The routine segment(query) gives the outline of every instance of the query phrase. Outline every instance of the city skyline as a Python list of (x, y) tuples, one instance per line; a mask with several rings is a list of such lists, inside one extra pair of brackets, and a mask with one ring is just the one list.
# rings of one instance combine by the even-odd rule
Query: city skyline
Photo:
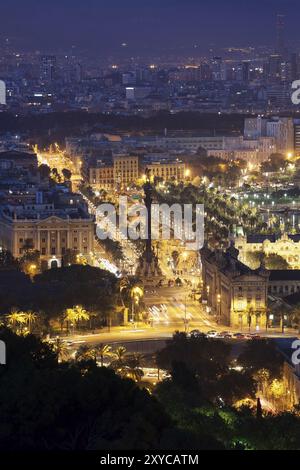
[(272, 47), (276, 42), (276, 14), (286, 15), (286, 40), (293, 44), (296, 39), (299, 16), (296, 0), (264, 0), (259, 2), (255, 0), (251, 3), (230, 0), (225, 4), (219, 0), (213, 2), (192, 0), (184, 1), (168, 0), (161, 3), (156, 0), (147, 5), (142, 5), (135, 0), (124, 3), (118, 0), (97, 2), (93, 0), (89, 0), (85, 3), (65, 1), (43, 2), (42, 6), (35, 0), (29, 0), (25, 3), (18, 0), (2, 4), (2, 15), (5, 19), (5, 23), (2, 27), (1, 36), (3, 41), (6, 37), (20, 49), (53, 50), (71, 48), (72, 46), (103, 54), (119, 53), (128, 56), (137, 54), (150, 55), (156, 53), (205, 52), (212, 48), (266, 44)]
[(138, 464), (200, 464), (201, 450), (300, 450), (300, 45), (298, 0), (153, 0), (149, 2), (134, 0), (43, 0), (5, 0), (1, 10), (0, 51), (0, 449), (21, 462), (41, 462), (40, 453), (47, 452), (47, 462), (67, 462), (121, 465), (131, 468)]

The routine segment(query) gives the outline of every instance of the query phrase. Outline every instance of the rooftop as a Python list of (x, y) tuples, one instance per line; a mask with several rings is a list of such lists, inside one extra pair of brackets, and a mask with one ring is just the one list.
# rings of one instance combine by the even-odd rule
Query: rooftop
[(4, 160), (11, 159), (35, 159), (37, 158), (36, 154), (27, 152), (23, 152), (14, 150), (12, 150), (8, 151), (0, 152), (0, 159), (6, 159)]
[(300, 270), (270, 270), (270, 276), (269, 280), (272, 281), (300, 281)]

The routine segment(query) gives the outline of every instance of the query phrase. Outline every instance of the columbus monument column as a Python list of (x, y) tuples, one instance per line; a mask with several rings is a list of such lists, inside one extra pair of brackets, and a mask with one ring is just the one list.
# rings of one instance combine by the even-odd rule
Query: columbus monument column
[(147, 238), (146, 240), (144, 254), (140, 260), (139, 265), (137, 269), (136, 274), (142, 281), (144, 285), (151, 285), (149, 286), (157, 285), (163, 281), (164, 277), (159, 266), (158, 258), (155, 254), (153, 250), (152, 243), (152, 216), (151, 211), (153, 199), (149, 170), (146, 170), (146, 182), (143, 187), (144, 191), (144, 201), (148, 216)]

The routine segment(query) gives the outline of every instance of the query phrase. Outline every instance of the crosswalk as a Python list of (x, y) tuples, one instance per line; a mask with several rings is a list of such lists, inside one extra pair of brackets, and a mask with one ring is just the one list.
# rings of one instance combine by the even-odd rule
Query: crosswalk
[(185, 321), (195, 326), (201, 326), (210, 327), (211, 323), (204, 312), (201, 305), (190, 302), (186, 305), (174, 298), (173, 298), (161, 303), (154, 303), (148, 306), (149, 319), (152, 321), (154, 326), (180, 325), (184, 324)]

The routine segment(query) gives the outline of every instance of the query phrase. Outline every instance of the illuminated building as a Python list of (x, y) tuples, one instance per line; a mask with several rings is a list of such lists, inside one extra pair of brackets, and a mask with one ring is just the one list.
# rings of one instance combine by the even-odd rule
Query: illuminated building
[(45, 55), (41, 57), (41, 80), (44, 82), (51, 82), (55, 79), (57, 62), (56, 57), (51, 55)]
[(294, 127), (294, 147), (296, 155), (300, 155), (300, 120), (295, 120)]
[(184, 181), (186, 174), (185, 165), (181, 160), (164, 159), (146, 158), (143, 162), (144, 169), (148, 171), (149, 176), (152, 177), (160, 178), (165, 181)]
[(93, 167), (89, 168), (89, 183), (92, 188), (96, 190), (102, 189), (109, 190), (113, 188), (115, 183), (114, 176), (114, 167), (111, 165), (103, 163), (102, 164), (98, 163), (98, 165)]
[(126, 187), (132, 183), (137, 181), (139, 177), (139, 156), (121, 155), (116, 155), (111, 159), (102, 159), (92, 164), (89, 169), (89, 182), (93, 189), (111, 189), (118, 186), (121, 187)]
[(238, 251), (232, 245), (226, 252), (218, 251), (211, 251), (206, 245), (201, 251), (202, 272), (204, 289), (207, 293), (208, 306), (216, 317), (219, 324), (236, 327), (241, 329), (246, 328), (249, 324), (249, 314), (253, 311), (253, 317), (251, 320), (251, 327), (264, 328), (266, 320), (266, 312), (268, 289), (268, 282), (269, 274), (262, 264), (258, 269), (253, 270), (238, 260)]
[(61, 266), (63, 257), (69, 250), (86, 255), (93, 251), (94, 239), (94, 220), (87, 216), (86, 218), (72, 217), (62, 210), (55, 210), (52, 205), (45, 205), (12, 206), (8, 206), (1, 208), (0, 221), (0, 242), (1, 248), (11, 251), (14, 257), (19, 258), (23, 256), (25, 252), (25, 247), (30, 247), (30, 249), (39, 251), (42, 265), (42, 268), (48, 268)]
[(236, 246), (239, 251), (239, 258), (241, 262), (246, 263), (251, 253), (261, 253), (267, 256), (274, 254), (278, 255), (284, 259), (289, 264), (291, 269), (300, 269), (300, 235), (291, 235), (283, 234), (279, 239), (274, 235), (259, 235), (241, 236), (236, 239)]

